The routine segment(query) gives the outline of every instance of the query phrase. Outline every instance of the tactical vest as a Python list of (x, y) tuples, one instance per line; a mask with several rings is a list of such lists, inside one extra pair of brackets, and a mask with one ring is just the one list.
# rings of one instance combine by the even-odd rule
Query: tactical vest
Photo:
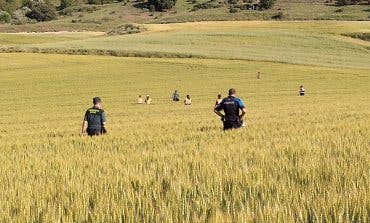
[(224, 98), (223, 105), (223, 109), (225, 113), (225, 117), (226, 121), (235, 121), (239, 120), (239, 109), (237, 101), (236, 101), (237, 99), (233, 97), (229, 97), (225, 99)]
[(103, 122), (102, 119), (102, 115), (104, 111), (104, 110), (96, 108), (95, 109), (94, 107), (87, 110), (85, 116), (86, 116), (86, 120), (88, 123), (88, 129), (91, 129), (98, 130), (102, 129)]

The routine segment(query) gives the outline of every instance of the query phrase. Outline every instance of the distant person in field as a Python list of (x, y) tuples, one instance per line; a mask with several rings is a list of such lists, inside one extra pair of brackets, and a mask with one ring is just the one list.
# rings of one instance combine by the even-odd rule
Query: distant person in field
[(301, 96), (305, 96), (305, 92), (306, 92), (304, 87), (305, 86), (301, 85), (299, 91), (299, 95)]
[(175, 90), (174, 94), (173, 92), (172, 100), (175, 101), (180, 101), (180, 96), (177, 90)]
[(106, 116), (104, 111), (102, 108), (102, 102), (100, 98), (98, 97), (94, 97), (93, 100), (93, 107), (88, 109), (85, 113), (85, 114), (82, 126), (81, 134), (82, 136), (86, 135), (93, 136), (101, 135), (106, 133)]
[[(235, 129), (239, 128), (244, 126), (243, 119), (243, 118), (246, 113), (246, 109), (243, 103), (236, 95), (236, 90), (232, 87), (229, 91), (228, 97), (224, 98), (215, 108), (214, 111), (217, 115), (221, 117), (221, 119), (223, 122), (224, 126), (224, 130)], [(220, 112), (223, 110), (224, 114)]]
[(191, 105), (192, 103), (192, 101), (190, 95), (187, 95), (184, 101), (184, 104), (187, 105)]
[(145, 99), (145, 103), (148, 105), (152, 103), (152, 100), (150, 96), (148, 94)]
[(256, 74), (257, 79), (261, 79), (262, 77), (262, 76), (261, 72), (257, 72), (257, 76)]
[(215, 104), (215, 108), (216, 107), (222, 102), (222, 95), (220, 94), (218, 94)]
[(144, 102), (144, 100), (140, 94), (137, 100), (137, 104), (143, 104)]

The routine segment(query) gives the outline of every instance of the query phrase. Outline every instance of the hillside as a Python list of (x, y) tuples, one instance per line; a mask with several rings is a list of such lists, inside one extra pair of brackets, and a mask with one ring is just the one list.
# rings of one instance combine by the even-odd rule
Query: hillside
[[(184, 0), (178, 0), (174, 8), (166, 12), (151, 12), (145, 7), (145, 3), (141, 1), (133, 1), (100, 5), (82, 5), (69, 7), (58, 14), (58, 19), (53, 21), (33, 24), (13, 25), (0, 25), (0, 32), (39, 31), (58, 31), (62, 30), (73, 31), (108, 31), (122, 24), (129, 23), (173, 23), (198, 21), (243, 20), (343, 20), (370, 20), (370, 5), (355, 5), (340, 7), (333, 5), (333, 3), (328, 4), (321, 0), (311, 0), (307, 1), (301, 0), (295, 0), (291, 1), (285, 0), (278, 0), (274, 7), (266, 11), (236, 9), (235, 13), (230, 13), (230, 5), (225, 3), (219, 4), (216, 8), (200, 9), (196, 10), (197, 6), (208, 1), (202, 0), (192, 1)], [(57, 0), (52, 3), (58, 5)]]
[(370, 32), (370, 22), (332, 21), (301, 22), (293, 21), (236, 21), (234, 22), (207, 22), (164, 24), (148, 24), (142, 25), (146, 32), (129, 35), (122, 35), (110, 36), (102, 32), (98, 33), (94, 32), (70, 33), (66, 32), (42, 34), (0, 34), (0, 52), (36, 52), (66, 54), (79, 54), (146, 57), (189, 58), (197, 58), (266, 61), (283, 63), (320, 66), (335, 66), (370, 69), (369, 59), (370, 42), (346, 36), (353, 33)]

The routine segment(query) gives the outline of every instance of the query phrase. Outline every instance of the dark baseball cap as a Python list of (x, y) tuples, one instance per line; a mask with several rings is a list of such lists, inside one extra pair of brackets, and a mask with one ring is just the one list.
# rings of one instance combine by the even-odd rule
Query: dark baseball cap
[(94, 105), (100, 103), (101, 103), (101, 101), (100, 97), (94, 97), (93, 99), (93, 103)]

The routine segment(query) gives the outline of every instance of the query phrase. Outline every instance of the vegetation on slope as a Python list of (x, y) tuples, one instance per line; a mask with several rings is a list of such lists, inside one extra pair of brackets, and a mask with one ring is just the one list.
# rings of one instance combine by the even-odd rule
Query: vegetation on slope
[(57, 7), (59, 15), (58, 20), (46, 23), (26, 24), (35, 21), (30, 19), (26, 16), (28, 8), (24, 7), (14, 12), (9, 11), (12, 18), (12, 24), (21, 24), (17, 26), (7, 25), (0, 25), (0, 32), (35, 31), (58, 31), (65, 30), (74, 31), (79, 30), (108, 31), (123, 24), (132, 23), (167, 23), (197, 21), (226, 20), (370, 20), (370, 6), (362, 4), (338, 7), (334, 2), (325, 3), (325, 1), (317, 0), (303, 1), (299, 0), (295, 1), (278, 0), (271, 9), (261, 11), (257, 1), (239, 1), (231, 0), (226, 2), (222, 1), (214, 0), (205, 1), (201, 0), (188, 1), (182, 0), (178, 0), (172, 9), (163, 11), (157, 11), (145, 2), (139, 1), (108, 2), (103, 4), (98, 3), (90, 4), (84, 4), (77, 1), (53, 2), (55, 7)]

